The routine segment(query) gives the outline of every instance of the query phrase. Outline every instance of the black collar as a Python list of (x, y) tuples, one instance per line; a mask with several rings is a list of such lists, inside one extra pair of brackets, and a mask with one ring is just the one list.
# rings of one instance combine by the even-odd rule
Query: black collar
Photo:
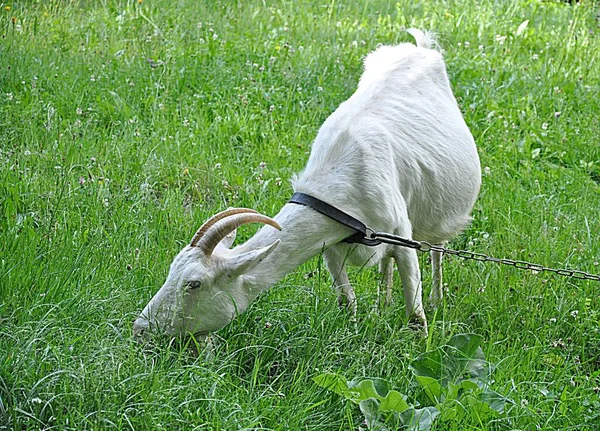
[(348, 243), (355, 243), (370, 246), (375, 246), (382, 243), (376, 239), (371, 239), (367, 233), (367, 228), (365, 224), (353, 217), (321, 200), (306, 194), (296, 192), (288, 202), (306, 206), (356, 231), (356, 232), (342, 241)]

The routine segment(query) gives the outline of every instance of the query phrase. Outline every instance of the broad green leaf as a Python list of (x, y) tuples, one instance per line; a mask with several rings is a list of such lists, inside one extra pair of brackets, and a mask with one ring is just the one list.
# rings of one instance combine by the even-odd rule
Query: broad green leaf
[(452, 401), (457, 400), (459, 395), (459, 391), (461, 388), (460, 383), (459, 385), (452, 383), (448, 383), (448, 385), (447, 389), (444, 394), (443, 401)]
[(465, 390), (477, 391), (482, 387), (477, 383), (479, 382), (472, 380), (474, 379), (467, 379), (462, 381), (458, 384), (459, 388)]
[[(365, 379), (354, 385), (351, 383), (349, 384), (350, 388), (355, 394), (353, 397), (352, 402), (359, 403), (360, 401), (372, 398), (379, 400), (384, 397), (380, 394), (375, 385), (375, 382), (371, 379)], [(385, 389), (385, 395), (388, 392), (387, 387)], [(381, 383), (379, 382), (380, 390), (382, 390)]]
[(444, 366), (447, 367), (452, 380), (456, 382), (461, 380), (466, 371), (470, 377), (476, 377), (482, 379), (489, 377), (489, 368), (480, 346), (483, 340), (482, 336), (475, 334), (457, 334), (450, 339), (447, 345), (441, 347), (445, 354)]
[(447, 345), (454, 348), (460, 352), (466, 357), (472, 357), (480, 346), (483, 341), (483, 337), (477, 334), (459, 334), (455, 335), (448, 341)]
[(390, 388), (390, 384), (386, 380), (378, 378), (370, 378), (368, 379), (364, 379), (359, 382), (353, 381), (349, 382), (348, 386), (351, 390), (356, 391), (360, 394), (358, 399), (366, 399), (372, 397), (378, 399), (380, 399), (386, 396)]
[(467, 393), (462, 399), (461, 397), (460, 408), (466, 409), (467, 413), (471, 414), (480, 420), (485, 420), (496, 415), (498, 413), (491, 408), (489, 404), (485, 402), (480, 400), (475, 394), (471, 393)]
[(479, 396), (480, 400), (488, 404), (491, 408), (497, 412), (502, 413), (508, 400), (507, 398), (500, 394), (496, 392), (489, 389), (483, 389)]
[(405, 426), (407, 431), (428, 431), (431, 427), (435, 419), (440, 413), (435, 407), (425, 407), (421, 409), (417, 409), (411, 408), (401, 413), (400, 416), (402, 422)]
[(440, 399), (442, 391), (442, 388), (439, 381), (431, 377), (426, 376), (422, 376), (416, 375), (415, 377), (418, 382), (423, 388), (425, 392), (430, 399), (434, 403), (438, 403)]
[(317, 376), (313, 377), (313, 381), (318, 385), (335, 393), (349, 399), (354, 397), (357, 394), (349, 388), (347, 380), (343, 376), (333, 373), (324, 373)]
[(379, 411), (379, 403), (376, 399), (370, 398), (368, 399), (360, 400), (359, 407), (365, 418), (368, 429), (375, 429), (378, 423)]
[(435, 349), (435, 350), (424, 353), (416, 358), (410, 365), (410, 367), (414, 374), (420, 376), (426, 376), (438, 380), (442, 379), (443, 366), (442, 359), (442, 353), (440, 349)]
[(409, 408), (409, 406), (402, 394), (394, 390), (390, 390), (385, 398), (383, 398), (380, 402), (379, 410), (383, 412), (393, 411), (399, 413), (403, 412)]

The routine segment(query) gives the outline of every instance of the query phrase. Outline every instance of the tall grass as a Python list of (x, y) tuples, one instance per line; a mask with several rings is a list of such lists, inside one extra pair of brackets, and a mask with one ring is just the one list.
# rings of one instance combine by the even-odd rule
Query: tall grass
[[(358, 411), (315, 385), (310, 378), (324, 371), (342, 371), (347, 377), (385, 377), (405, 393), (417, 391), (409, 382), (408, 363), (429, 347), (441, 345), (457, 332), (474, 332), (484, 336), (486, 357), (496, 364), (494, 388), (516, 401), (491, 424), (472, 419), (438, 424), (436, 429), (597, 429), (600, 418), (600, 284), (449, 259), (445, 262), (446, 300), (437, 314), (428, 309), (432, 337), (423, 341), (407, 327), (398, 285), (394, 305), (380, 314), (373, 313), (377, 275), (371, 270), (354, 270), (351, 275), (359, 296), (358, 327), (338, 308), (320, 257), (308, 262), (259, 299), (251, 309), (217, 335), (214, 359), (196, 358), (185, 347), (137, 345), (131, 338), (131, 322), (164, 280), (170, 261), (206, 217), (228, 206), (246, 206), (273, 215), (291, 195), (290, 176), (304, 166), (313, 138), (325, 118), (353, 92), (362, 69), (361, 58), (379, 44), (409, 41), (405, 26), (435, 30), (444, 51), (453, 88), (478, 145), (485, 178), (472, 225), (451, 246), (530, 261), (600, 273), (600, 119), (600, 34), (592, 2), (517, 1), (513, 2), (412, 1), (316, 2), (153, 1), (38, 1), (1, 3), (0, 22), (0, 429), (324, 429), (356, 429), (361, 426)], [(424, 286), (430, 286), (430, 270), (422, 256)], [(242, 229), (238, 242), (252, 235), (252, 228)]]

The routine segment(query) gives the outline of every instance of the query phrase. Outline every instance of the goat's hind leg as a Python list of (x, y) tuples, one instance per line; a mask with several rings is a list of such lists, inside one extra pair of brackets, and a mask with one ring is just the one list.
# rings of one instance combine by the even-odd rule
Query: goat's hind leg
[(419, 265), (416, 250), (402, 247), (396, 247), (394, 254), (401, 280), (406, 304), (406, 314), (410, 322), (419, 326), (423, 335), (427, 336), (427, 322), (422, 302), (422, 289)]
[(324, 252), (324, 257), (327, 268), (331, 275), (334, 287), (337, 293), (338, 305), (341, 307), (347, 307), (353, 317), (356, 315), (356, 297), (353, 289), (350, 283), (345, 267), (344, 260), (336, 253), (329, 249)]
[(432, 267), (432, 272), (433, 284), (431, 292), (429, 298), (429, 302), (434, 309), (440, 306), (443, 296), (442, 264), (443, 253), (436, 251), (432, 250), (430, 253), (431, 257)]
[(377, 296), (377, 303), (379, 309), (380, 301), (380, 296), (381, 290), (385, 290), (385, 298), (383, 303), (383, 307), (387, 307), (391, 304), (392, 300), (393, 277), (394, 269), (394, 262), (392, 257), (381, 259), (380, 266), (381, 281), (378, 287)]

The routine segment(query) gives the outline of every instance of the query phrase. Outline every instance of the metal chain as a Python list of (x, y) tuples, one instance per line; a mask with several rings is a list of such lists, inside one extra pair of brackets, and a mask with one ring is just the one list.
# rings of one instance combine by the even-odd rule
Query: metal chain
[(434, 251), (459, 257), (463, 259), (485, 262), (493, 262), (514, 267), (518, 269), (529, 270), (540, 272), (549, 272), (564, 276), (580, 279), (600, 281), (600, 275), (593, 274), (578, 270), (549, 268), (539, 264), (518, 260), (492, 257), (484, 254), (463, 250), (455, 250), (446, 248), (442, 246), (430, 244), (429, 242), (412, 240), (381, 232), (372, 232), (368, 238), (375, 239), (388, 244), (401, 246), (415, 249), (422, 252)]

